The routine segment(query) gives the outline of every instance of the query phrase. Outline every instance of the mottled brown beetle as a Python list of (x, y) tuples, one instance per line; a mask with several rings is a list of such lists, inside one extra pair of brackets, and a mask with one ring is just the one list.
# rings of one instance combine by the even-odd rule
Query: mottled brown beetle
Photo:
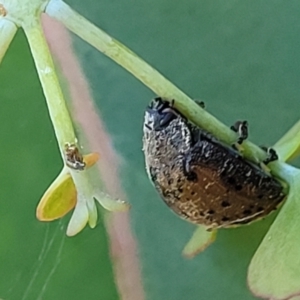
[[(265, 216), (278, 207), (285, 197), (282, 185), (259, 166), (247, 160), (235, 148), (224, 144), (206, 131), (193, 124), (173, 107), (174, 101), (170, 103), (161, 98), (155, 98), (148, 107), (145, 116), (143, 146), (148, 174), (165, 203), (176, 213), (181, 217), (193, 223), (205, 225), (209, 229), (224, 227), (230, 227), (249, 223)], [(241, 144), (248, 135), (247, 121), (238, 122), (231, 128), (239, 134), (237, 143)], [(265, 164), (277, 158), (275, 151), (271, 149)]]

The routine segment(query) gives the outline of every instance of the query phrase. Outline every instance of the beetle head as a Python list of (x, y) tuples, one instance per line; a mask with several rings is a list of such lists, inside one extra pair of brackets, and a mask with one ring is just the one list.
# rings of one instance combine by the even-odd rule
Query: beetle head
[(149, 129), (150, 130), (159, 131), (163, 129), (173, 120), (178, 117), (178, 112), (173, 108), (174, 102), (173, 100), (171, 103), (159, 97), (154, 99), (153, 99), (149, 105), (146, 110), (145, 121), (145, 127)]

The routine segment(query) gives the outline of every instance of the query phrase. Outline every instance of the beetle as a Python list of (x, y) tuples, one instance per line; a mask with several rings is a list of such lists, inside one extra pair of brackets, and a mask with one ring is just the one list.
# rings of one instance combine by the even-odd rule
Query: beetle
[[(192, 223), (204, 225), (208, 229), (233, 227), (244, 224), (263, 218), (278, 207), (285, 197), (282, 185), (259, 165), (252, 162), (243, 157), (236, 146), (240, 145), (248, 137), (248, 125), (246, 121), (238, 121), (230, 128), (238, 133), (237, 143), (233, 146), (225, 144), (202, 128), (192, 123), (174, 107), (174, 102), (158, 97), (151, 101), (145, 112), (143, 146), (147, 173), (164, 202), (177, 214), (182, 218)], [(263, 162), (267, 163), (277, 159), (276, 152), (270, 148), (268, 158)]]

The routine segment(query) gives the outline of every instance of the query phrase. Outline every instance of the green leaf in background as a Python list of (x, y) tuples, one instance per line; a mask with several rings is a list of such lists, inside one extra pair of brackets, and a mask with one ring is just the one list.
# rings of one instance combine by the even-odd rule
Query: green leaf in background
[(259, 247), (252, 260), (248, 272), (248, 283), (250, 288), (257, 296), (269, 299), (294, 299), (293, 297), (300, 295), (300, 257), (299, 253), (300, 249), (300, 223), (299, 219), (300, 203), (299, 199), (300, 191), (300, 170), (290, 167), (290, 189), (288, 198), (282, 209)]
[[(300, 272), (299, 270), (300, 260), (299, 256), (300, 242), (299, 236), (300, 224), (298, 215), (300, 207), (300, 170), (287, 165), (283, 165), (283, 171), (289, 185), (289, 191), (287, 199), (277, 217), (255, 254), (248, 269), (248, 284), (253, 293), (261, 297), (271, 299), (295, 299), (300, 293)], [(300, 143), (300, 122), (298, 122), (276, 143), (274, 147), (282, 160), (290, 160), (299, 155)]]

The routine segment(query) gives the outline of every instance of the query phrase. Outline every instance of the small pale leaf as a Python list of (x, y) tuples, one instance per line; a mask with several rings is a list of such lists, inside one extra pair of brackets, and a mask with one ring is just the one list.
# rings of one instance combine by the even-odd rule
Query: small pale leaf
[(290, 299), (291, 297), (295, 297), (300, 294), (300, 220), (299, 216), (300, 208), (300, 171), (294, 168), (292, 179), (289, 183), (290, 187), (289, 196), (267, 234), (252, 259), (248, 272), (248, 283), (252, 292), (259, 297), (276, 300)]
[(67, 235), (69, 236), (73, 236), (80, 232), (86, 225), (88, 221), (89, 217), (88, 209), (85, 201), (80, 201), (80, 199), (77, 203), (74, 211), (70, 221), (68, 225), (67, 231)]
[(97, 222), (98, 215), (97, 212), (97, 208), (94, 199), (91, 199), (91, 201), (87, 201), (87, 205), (89, 214), (89, 218), (88, 222), (90, 227), (93, 228), (96, 226)]
[(188, 258), (192, 258), (198, 254), (199, 253), (205, 250), (210, 244), (214, 242), (216, 238), (217, 230), (207, 231), (205, 227), (203, 226), (198, 226), (194, 232), (193, 235), (189, 241), (186, 245), (183, 250), (183, 255)]
[(48, 189), (43, 196), (38, 205), (36, 212), (37, 219), (41, 221), (51, 221), (62, 217), (75, 207), (76, 201), (76, 191), (75, 186), (72, 179), (70, 175), (65, 168), (62, 171)]
[(84, 162), (85, 162), (87, 167), (91, 167), (92, 166), (99, 160), (100, 156), (98, 153), (92, 153), (85, 155), (83, 158)]
[(123, 211), (127, 211), (130, 209), (130, 205), (126, 202), (118, 199), (114, 199), (110, 196), (100, 191), (96, 191), (98, 192), (94, 195), (95, 200), (97, 200), (104, 209), (111, 211), (118, 211), (122, 212)]

